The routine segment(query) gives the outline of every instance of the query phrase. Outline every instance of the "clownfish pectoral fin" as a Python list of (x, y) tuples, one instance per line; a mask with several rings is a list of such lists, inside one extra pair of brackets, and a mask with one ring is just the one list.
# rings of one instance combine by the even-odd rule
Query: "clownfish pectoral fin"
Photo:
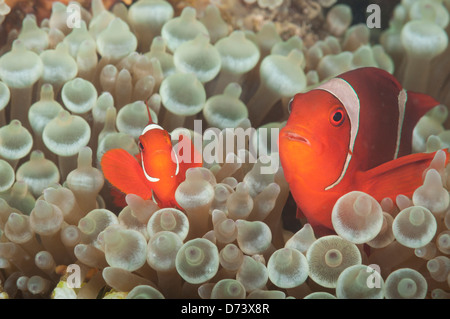
[(102, 156), (101, 163), (102, 170), (105, 177), (114, 187), (127, 194), (134, 194), (139, 196), (144, 199), (152, 199), (152, 190), (144, 175), (142, 168), (136, 159), (126, 151), (122, 149), (113, 149), (108, 151)]
[[(366, 192), (378, 200), (388, 197), (395, 201), (396, 196), (401, 194), (410, 197), (417, 188), (423, 184), (423, 172), (427, 169), (434, 157), (436, 153), (417, 153), (398, 158), (364, 172), (357, 173), (356, 182), (359, 190)], [(448, 150), (445, 150), (447, 156), (446, 163), (448, 163), (449, 157)]]

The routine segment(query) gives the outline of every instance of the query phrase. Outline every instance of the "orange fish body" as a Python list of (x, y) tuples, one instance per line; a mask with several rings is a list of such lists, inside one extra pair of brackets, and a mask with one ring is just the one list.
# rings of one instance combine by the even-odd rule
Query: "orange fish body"
[[(192, 152), (192, 156), (191, 161), (179, 161), (178, 156), (173, 148), (169, 133), (160, 126), (151, 122), (144, 129), (139, 139), (139, 145), (140, 153), (138, 157), (140, 162), (133, 156), (123, 149), (113, 149), (108, 151), (102, 156), (101, 163), (102, 168), (105, 178), (117, 189), (126, 194), (134, 194), (139, 196), (144, 199), (154, 199), (161, 208), (166, 207), (176, 207), (180, 208), (175, 199), (175, 192), (179, 184), (184, 181), (186, 171), (191, 167), (201, 166), (203, 164), (194, 161), (195, 149), (191, 142), (189, 141)], [(183, 135), (182, 139), (189, 138)]]
[(412, 131), (418, 120), (429, 110), (440, 103), (429, 96), (404, 90), (391, 74), (376, 68), (362, 68), (347, 72), (322, 84), (309, 92), (296, 94), (290, 103), (291, 113), (286, 125), (281, 131), (279, 139), (280, 160), (288, 183), (298, 207), (312, 225), (332, 229), (331, 216), (332, 208), (339, 197), (351, 191), (358, 190), (368, 193), (378, 200), (388, 197), (394, 200), (399, 193), (410, 197), (415, 189), (423, 184), (422, 174), (434, 157), (434, 153), (425, 153), (411, 154)]

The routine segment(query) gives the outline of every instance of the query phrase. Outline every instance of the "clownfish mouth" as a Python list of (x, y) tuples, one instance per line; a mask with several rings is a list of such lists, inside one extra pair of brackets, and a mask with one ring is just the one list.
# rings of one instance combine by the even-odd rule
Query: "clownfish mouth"
[(287, 131), (284, 133), (284, 137), (288, 139), (288, 140), (305, 143), (306, 144), (310, 146), (311, 146), (311, 144), (309, 140), (303, 136), (300, 135), (291, 131)]

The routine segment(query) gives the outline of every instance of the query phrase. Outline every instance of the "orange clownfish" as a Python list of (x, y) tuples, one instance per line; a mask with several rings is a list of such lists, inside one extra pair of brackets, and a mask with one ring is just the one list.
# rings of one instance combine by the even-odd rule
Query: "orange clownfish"
[[(173, 147), (169, 133), (160, 126), (152, 122), (149, 111), (149, 123), (144, 129), (140, 136), (138, 145), (141, 153), (135, 157), (122, 149), (113, 149), (108, 151), (102, 156), (101, 165), (105, 178), (117, 189), (126, 194), (135, 194), (146, 200), (153, 198), (160, 208), (169, 207), (176, 207), (180, 208), (175, 199), (175, 192), (179, 184), (185, 180), (185, 174), (188, 168), (202, 166), (202, 164), (193, 160), (196, 155), (196, 151), (191, 141), (189, 141), (192, 152), (191, 161), (180, 161)], [(181, 135), (182, 139), (189, 139), (187, 136)], [(182, 142), (186, 145), (186, 140)]]
[(290, 115), (286, 125), (280, 132), (279, 141), (280, 160), (292, 194), (298, 206), (297, 217), (304, 215), (312, 226), (324, 230), (323, 226), (332, 230), (331, 214), (333, 206), (339, 197), (351, 191), (358, 190), (369, 194), (379, 201), (387, 197), (393, 200), (400, 194), (409, 196), (423, 183), (422, 174), (434, 157), (434, 153), (423, 153), (411, 154), (412, 132), (418, 120), (428, 111), (439, 104), (436, 100), (424, 94), (405, 91), (391, 74), (380, 69), (369, 67), (354, 70), (344, 73), (322, 84), (308, 92), (296, 94), (290, 103)]

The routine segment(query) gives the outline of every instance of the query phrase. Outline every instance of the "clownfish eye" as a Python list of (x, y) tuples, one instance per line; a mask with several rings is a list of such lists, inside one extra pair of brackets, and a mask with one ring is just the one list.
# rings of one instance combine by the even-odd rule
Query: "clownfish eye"
[(330, 114), (330, 123), (334, 126), (339, 126), (343, 123), (345, 118), (344, 111), (343, 109), (339, 107), (339, 108), (333, 110)]
[(138, 145), (140, 150), (142, 150), (140, 151), (144, 150), (144, 148), (143, 144), (139, 141)]
[(290, 100), (288, 104), (288, 112), (290, 115), (292, 108), (292, 106), (293, 98), (291, 99)]

